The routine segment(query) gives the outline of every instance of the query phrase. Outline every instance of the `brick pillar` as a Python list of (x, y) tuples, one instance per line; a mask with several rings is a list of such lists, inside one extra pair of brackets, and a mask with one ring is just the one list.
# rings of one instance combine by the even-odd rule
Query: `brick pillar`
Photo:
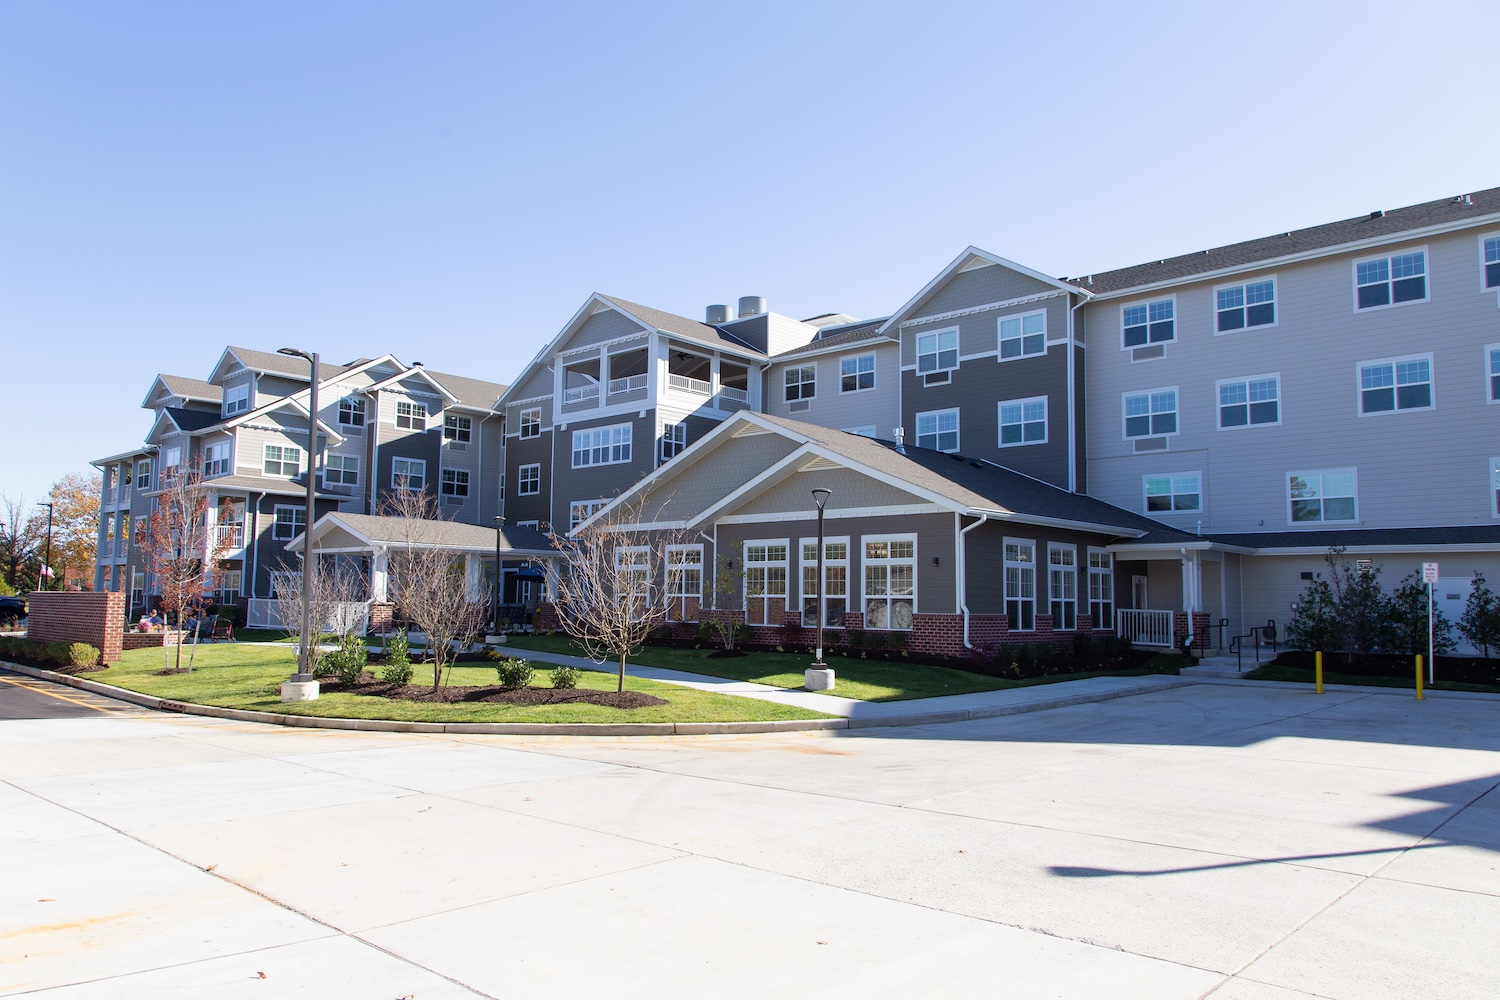
[(1192, 615), (1192, 630), (1194, 637), (1193, 647), (1201, 656), (1206, 654), (1211, 642), (1211, 617), (1208, 611), (1194, 611)]
[(539, 631), (558, 631), (561, 627), (561, 621), (555, 605), (549, 601), (537, 605), (533, 620), (534, 626)]
[(47, 642), (81, 642), (94, 646), (101, 651), (100, 662), (107, 664), (119, 661), (122, 650), (124, 630), (125, 593), (120, 591), (80, 592), (39, 591), (28, 594), (28, 638)]
[(1173, 646), (1180, 649), (1189, 634), (1189, 621), (1187, 612), (1178, 611), (1173, 613)]

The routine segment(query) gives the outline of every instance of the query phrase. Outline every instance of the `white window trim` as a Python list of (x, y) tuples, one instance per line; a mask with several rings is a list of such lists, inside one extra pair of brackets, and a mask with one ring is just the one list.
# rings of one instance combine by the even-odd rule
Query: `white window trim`
[[(540, 495), (541, 473), (540, 475), (541, 466), (539, 462), (519, 465), (516, 486), (516, 496), (535, 496)], [(527, 478), (526, 474), (527, 470), (536, 470), (536, 475), (533, 481), (534, 489), (527, 490)]]
[[(894, 629), (889, 627), (890, 609), (895, 599), (905, 599), (905, 595), (894, 597), (890, 595), (870, 595), (866, 593), (867, 579), (865, 568), (868, 563), (874, 562), (886, 565), (903, 564), (908, 560), (896, 559), (871, 560), (866, 554), (866, 544), (873, 542), (910, 542), (912, 546), (912, 592), (910, 596), (913, 618), (920, 612), (919, 597), (921, 583), (919, 538), (916, 533), (864, 534), (858, 538), (860, 594), (858, 612), (862, 617), (866, 630), (905, 632), (909, 629)], [(868, 602), (871, 598), (885, 600), (887, 604), (887, 627), (883, 629), (872, 629), (869, 623)]]
[[(1137, 299), (1121, 303), (1118, 313), (1120, 336), (1120, 350), (1130, 352), (1146, 348), (1176, 343), (1179, 339), (1181, 317), (1177, 302), (1176, 293), (1168, 295)], [(1149, 338), (1149, 305), (1171, 300), (1173, 315), (1173, 337), (1167, 340), (1153, 342)], [(1124, 340), (1126, 327), (1124, 313), (1127, 308), (1145, 305), (1148, 310), (1148, 339), (1146, 343), (1137, 345), (1126, 345)]]
[[(1185, 515), (1201, 517), (1206, 505), (1204, 501), (1205, 495), (1202, 472), (1194, 470), (1185, 470), (1180, 472), (1143, 474), (1141, 480), (1142, 512), (1153, 518), (1172, 515)], [(1148, 480), (1166, 478), (1171, 480), (1168, 497), (1174, 498), (1178, 495), (1175, 482), (1179, 477), (1195, 477), (1197, 484), (1196, 494), (1199, 499), (1199, 506), (1195, 509), (1152, 511), (1149, 508)]]
[[(678, 422), (664, 421), (661, 427), (661, 432), (658, 439), (658, 449), (657, 460), (658, 464), (664, 464), (679, 455), (686, 450), (688, 425), (685, 419)], [(666, 455), (669, 444), (673, 452), (671, 456)]]
[[(303, 465), (302, 459), (305, 454), (299, 446), (291, 445), (279, 445), (268, 443), (263, 443), (260, 471), (262, 475), (273, 476), (290, 479), (302, 475)], [(267, 472), (265, 467), (268, 460), (267, 450), (274, 447), (280, 449), (282, 457), (277, 460), (283, 471), (275, 473)], [(285, 455), (288, 450), (294, 451), (298, 454), (297, 463), (297, 471), (289, 475), (285, 473), (284, 468), (286, 462)]]
[[(806, 364), (793, 364), (783, 369), (781, 383), (781, 402), (785, 405), (801, 402), (809, 402), (816, 399), (818, 394), (818, 377), (816, 361)], [(811, 382), (800, 380), (795, 383), (798, 387), (799, 395), (794, 399), (787, 398), (786, 391), (793, 384), (787, 382), (787, 376), (794, 371), (811, 371), (813, 375)], [(811, 395), (801, 395), (801, 387), (810, 384), (813, 390)]]
[[(1053, 630), (1071, 632), (1077, 630), (1079, 595), (1078, 577), (1079, 569), (1077, 545), (1072, 543), (1049, 542), (1047, 546), (1047, 606), (1049, 615), (1053, 618)], [(1070, 568), (1073, 581), (1073, 595), (1071, 599), (1054, 598), (1052, 592), (1053, 575), (1057, 572), (1067, 573)], [(1053, 602), (1073, 605), (1073, 624), (1065, 626), (1059, 623), (1058, 617), (1053, 611)], [(1072, 567), (1054, 565), (1052, 561), (1053, 552), (1068, 552), (1072, 554)]]
[(1479, 259), (1479, 277), (1481, 293), (1488, 294), (1500, 292), (1500, 284), (1493, 286), (1486, 286), (1486, 276), (1485, 243), (1486, 239), (1500, 239), (1500, 230), (1481, 234), (1478, 238), (1477, 243)]
[[(569, 502), (569, 515), (570, 531), (575, 529), (586, 521), (610, 502), (609, 498), (599, 498), (574, 501)], [(578, 516), (581, 511), (583, 516)]]
[(842, 428), (843, 432), (871, 438), (877, 438), (878, 430), (876, 425), (866, 425), (859, 427)]
[[(224, 390), (221, 412), (226, 417), (249, 411), (250, 384), (246, 382), (229, 387)], [(1483, 245), (1481, 240), (1481, 257), (1483, 253)]]
[(1492, 517), (1500, 518), (1500, 457), (1489, 459), (1489, 472), (1488, 487), (1492, 509)]
[[(360, 456), (331, 454), (325, 451), (321, 466), (321, 469), (325, 482), (329, 482), (329, 473), (332, 469), (331, 463), (336, 460), (340, 463), (338, 470), (341, 477), (337, 480), (330, 480), (336, 485), (358, 486), (360, 483), (361, 467)], [(343, 478), (350, 470), (346, 467), (349, 462), (355, 463), (352, 471), (354, 476), (352, 482)]]
[[(540, 437), (542, 433), (542, 407), (529, 407), (520, 410), (519, 415), (517, 437), (523, 440), (532, 440)], [(535, 431), (529, 434), (526, 431), (528, 414), (535, 414)]]
[[(283, 541), (289, 540), (298, 533), (297, 514), (301, 514), (303, 527), (305, 531), (306, 505), (286, 504), (274, 504), (272, 514), (272, 540)], [(279, 527), (281, 523), (280, 512), (284, 510), (294, 511), (291, 518), (292, 535), (282, 536), (279, 532)]]
[[(831, 567), (841, 566), (845, 567), (845, 593), (841, 596), (845, 603), (845, 613), (850, 610), (849, 604), (851, 599), (850, 591), (851, 541), (850, 536), (824, 536), (824, 552), (825, 587), (827, 570)], [(804, 625), (815, 627), (816, 621), (809, 624), (805, 617), (805, 601), (818, 599), (818, 594), (805, 592), (805, 569), (811, 567), (816, 581), (817, 562), (816, 557), (818, 538), (815, 536), (800, 538), (798, 542), (798, 599), (797, 610), (804, 612)], [(845, 557), (839, 560), (831, 559), (826, 556), (827, 546), (842, 543), (845, 547)], [(804, 562), (806, 555), (805, 550), (807, 546), (813, 546), (814, 558), (809, 564)], [(820, 610), (826, 621), (826, 600), (828, 595), (824, 595), (824, 606)]]
[[(467, 499), (470, 495), (470, 489), (472, 481), (470, 470), (454, 468), (444, 468), (440, 470), (439, 483), (439, 492), (441, 496)], [(451, 474), (453, 478), (453, 492), (448, 490), (449, 481), (447, 477)], [(464, 492), (456, 492), (460, 485)], [(463, 477), (462, 481), (458, 480), (461, 475)]]
[[(1427, 353), (1393, 357), (1362, 360), (1355, 363), (1356, 412), (1359, 417), (1382, 417), (1407, 413), (1432, 411), (1437, 409), (1436, 386), (1436, 368), (1433, 353)], [(1372, 411), (1366, 412), (1363, 407), (1363, 398), (1362, 369), (1378, 365), (1392, 365), (1394, 380), (1395, 365), (1404, 362), (1425, 360), (1428, 364), (1429, 380), (1427, 384), (1429, 388), (1429, 404), (1424, 407), (1414, 407), (1402, 408), (1396, 406), (1389, 410)], [(1393, 393), (1401, 387), (1393, 382), (1392, 388)]]
[[(874, 392), (878, 387), (878, 369), (877, 355), (873, 350), (849, 355), (843, 355), (838, 358), (839, 366), (839, 394), (844, 395), (862, 392)], [(871, 385), (862, 389), (857, 386), (859, 373), (856, 365), (856, 389), (845, 389), (842, 382), (845, 377), (843, 370), (843, 363), (847, 360), (858, 361), (868, 357), (872, 363), (870, 373), (872, 377)]]
[[(1182, 398), (1179, 385), (1121, 392), (1121, 418), (1122, 440), (1130, 442), (1152, 438), (1176, 436), (1181, 433), (1182, 423)], [(1176, 429), (1169, 432), (1151, 432), (1146, 434), (1133, 436), (1127, 433), (1126, 399), (1133, 396), (1147, 395), (1149, 409), (1149, 396), (1156, 393), (1169, 392), (1175, 393), (1176, 407), (1173, 411), (1176, 415)]]
[[(626, 422), (579, 429), (572, 432), (570, 454), (571, 468), (578, 469), (630, 463), (634, 458), (633, 422)], [(591, 457), (593, 451), (599, 446), (592, 443), (594, 435), (604, 433), (609, 440), (602, 447), (611, 455), (602, 461), (586, 461), (580, 464), (577, 457), (580, 450), (586, 452)], [(628, 431), (629, 440), (614, 443), (614, 432), (623, 428)], [(627, 452), (626, 456), (618, 459), (611, 457), (616, 447), (623, 447)], [(588, 435), (588, 443), (581, 450), (578, 445), (579, 435)]]
[[(957, 371), (963, 360), (960, 328), (955, 326), (917, 333), (914, 338), (914, 363), (911, 369), (915, 374), (916, 378), (923, 379), (927, 376), (941, 373)], [(955, 338), (955, 364), (950, 367), (938, 367), (926, 372), (921, 371), (920, 364), (920, 358), (923, 353), (920, 348), (920, 341), (925, 337), (938, 338), (941, 334), (952, 332)], [(940, 356), (942, 352), (939, 348), (935, 353)]]
[[(366, 399), (353, 393), (348, 393), (338, 399), (336, 406), (336, 420), (340, 426), (355, 427), (364, 427), (368, 422), (368, 415), (369, 407)], [(345, 419), (346, 415), (345, 406), (346, 402), (350, 404), (350, 410), (347, 415), (352, 418), (356, 413), (362, 418), (358, 423)]]
[[(996, 345), (995, 356), (998, 363), (1007, 363), (1035, 357), (1042, 357), (1047, 354), (1049, 342), (1048, 332), (1047, 309), (1040, 309), (996, 317)], [(1023, 345), (1023, 353), (1009, 358), (1003, 357), (1002, 336), (1002, 323), (1011, 320), (1022, 322), (1023, 334), (1021, 338)], [(1042, 331), (1042, 351), (1027, 353), (1024, 349), (1024, 322), (1027, 317), (1041, 315), (1043, 324)]]
[[(1210, 305), (1212, 316), (1212, 328), (1215, 336), (1230, 336), (1250, 332), (1274, 329), (1279, 326), (1281, 315), (1280, 286), (1277, 274), (1270, 274), (1228, 282), (1213, 286), (1210, 293)], [(1217, 306), (1219, 291), (1232, 288), (1244, 288), (1249, 285), (1262, 283), (1269, 280), (1273, 286), (1273, 294), (1272, 303), (1275, 317), (1271, 323), (1252, 326), (1248, 325), (1235, 329), (1221, 331), (1218, 327), (1218, 316), (1221, 310)], [(1245, 310), (1248, 324), (1248, 310), (1251, 306), (1247, 303), (1239, 308)]]
[[(203, 467), (203, 478), (209, 478), (221, 475), (233, 474), (235, 466), (233, 439), (206, 444), (203, 453), (204, 462)], [(209, 455), (215, 449), (223, 449), (223, 457), (216, 460), (209, 459)], [(216, 462), (220, 463), (223, 467), (216, 471), (210, 471), (210, 466)]]
[[(1018, 399), (1002, 400), (997, 402), (997, 448), (1012, 448), (1047, 444), (1050, 436), (1050, 416), (1047, 396), (1036, 396)], [(1023, 419), (1021, 423), (1023, 430), (1023, 440), (1009, 443), (1003, 441), (1004, 424), (1000, 416), (1002, 408), (1007, 405), (1020, 405), (1023, 409)], [(1024, 441), (1024, 404), (1037, 402), (1043, 403), (1043, 436), (1040, 440)]]
[[(1103, 628), (1113, 629), (1115, 625), (1114, 598), (1113, 590), (1115, 566), (1111, 553), (1106, 549), (1095, 546), (1087, 546), (1085, 558), (1088, 572), (1086, 598), (1093, 628), (1097, 630)], [(1108, 605), (1110, 609), (1110, 622), (1106, 625), (1101, 623), (1098, 616), (1093, 613), (1095, 603)], [(1101, 586), (1101, 598), (1096, 602), (1093, 597), (1095, 577), (1101, 577), (1108, 576), (1110, 585), (1107, 590)], [(1093, 565), (1093, 559), (1096, 554), (1108, 560), (1108, 567), (1097, 567)]]
[[(1279, 426), (1283, 423), (1284, 402), (1280, 372), (1275, 372), (1223, 379), (1215, 381), (1214, 396), (1215, 422), (1217, 431), (1239, 431), (1269, 427)], [(1220, 394), (1221, 387), (1225, 385), (1245, 384), (1247, 388), (1247, 420), (1249, 407), (1251, 403), (1248, 399), (1248, 384), (1252, 381), (1275, 380), (1277, 388), (1277, 420), (1273, 422), (1247, 423), (1243, 425), (1226, 426), (1222, 425), (1222, 406)], [(1179, 426), (1181, 421), (1179, 413)]]
[[(410, 458), (403, 456), (394, 456), (391, 465), (391, 488), (395, 489), (422, 490), (426, 489), (429, 481), (426, 472), (427, 465), (426, 460)], [(404, 476), (409, 480), (412, 476), (411, 467), (420, 463), (422, 485), (418, 487), (408, 485), (402, 486), (398, 484), (398, 480)], [(397, 462), (407, 463), (407, 472), (397, 472)]]
[[(665, 596), (668, 601), (679, 601), (695, 597), (701, 604), (705, 570), (704, 545), (699, 544), (675, 544), (666, 546), (664, 555), (665, 571)], [(697, 564), (683, 564), (697, 568), (698, 588), (695, 592), (673, 587), (674, 569), (672, 555), (683, 552), (696, 552), (699, 557)], [(685, 573), (679, 572), (674, 574), (680, 579)]]
[[(1289, 470), (1283, 474), (1283, 490), (1286, 500), (1286, 515), (1288, 527), (1296, 527), (1307, 525), (1336, 524), (1359, 524), (1358, 474), (1356, 467), (1337, 468), (1304, 470)], [(1337, 475), (1348, 473), (1353, 479), (1354, 516), (1349, 519), (1334, 520), (1324, 519), (1316, 521), (1293, 521), (1293, 500), (1291, 494), (1291, 479), (1295, 476), (1301, 477)], [(1319, 497), (1326, 501), (1327, 497)]]
[[(471, 417), (465, 414), (444, 414), (443, 437), (445, 442), (468, 443), (472, 442), (473, 436), (473, 422)], [(449, 421), (453, 421), (455, 425), (452, 429), (455, 436), (449, 437)], [(458, 436), (460, 434), (467, 435), (462, 437)]]
[[(741, 550), (741, 605), (745, 612), (747, 624), (760, 625), (778, 625), (782, 623), (769, 621), (769, 602), (778, 597), (783, 600), (783, 614), (787, 609), (791, 592), (791, 544), (789, 538), (775, 538), (765, 539), (743, 539)], [(783, 569), (783, 590), (778, 593), (767, 592), (753, 596), (749, 592), (749, 572), (752, 565), (757, 568), (766, 569), (768, 579), (770, 569), (779, 568)], [(786, 554), (782, 560), (759, 560), (752, 562), (749, 557), (750, 546), (764, 546), (768, 548), (780, 545)], [(765, 621), (751, 623), (749, 602), (752, 598), (767, 601), (763, 608)]]
[[(1032, 611), (1032, 624), (1028, 627), (1019, 627), (1015, 621), (1008, 621), (1008, 629), (1012, 632), (1035, 632), (1039, 584), (1038, 578), (1039, 574), (1037, 547), (1035, 539), (1007, 536), (1002, 538), (1002, 605), (1005, 614), (1009, 617), (1009, 606), (1011, 602), (1008, 585), (1008, 571), (1013, 566), (1020, 568), (1030, 567), (1032, 574), (1032, 594), (1029, 600)], [(1030, 546), (1032, 558), (1030, 562), (1012, 562), (1006, 556), (1005, 548), (1012, 544)], [(1019, 596), (1014, 599), (1021, 604), (1027, 603), (1027, 599)]]
[[(951, 449), (934, 448), (944, 453), (958, 453), (961, 449), (961, 412), (959, 407), (948, 407), (938, 410), (921, 411), (916, 413), (914, 421), (916, 432), (912, 440), (918, 447), (922, 447), (920, 440), (922, 436), (920, 431), (921, 419), (925, 416), (930, 416), (935, 418), (948, 413), (955, 414), (955, 446)], [(940, 430), (935, 433), (939, 438), (943, 432)]]
[[(396, 400), (392, 409), (392, 426), (402, 429), (407, 429), (417, 432), (425, 432), (431, 428), (431, 422), (435, 414), (426, 402), (419, 401), (407, 398)], [(408, 428), (402, 426), (399, 422), (403, 417), (399, 412), (401, 405), (422, 408), (422, 414), (419, 422), (415, 411), (405, 417), (413, 424)]]
[[(1384, 253), (1364, 256), (1351, 261), (1351, 307), (1354, 314), (1365, 314), (1430, 301), (1432, 288), (1432, 257), (1427, 245), (1388, 250)], [(1358, 280), (1358, 264), (1412, 254), (1420, 251), (1424, 256), (1424, 296), (1419, 299), (1414, 299), (1403, 302), (1391, 302), (1384, 305), (1360, 308), (1358, 298), (1360, 286)]]
[(1493, 393), (1491, 389), (1491, 377), (1500, 377), (1500, 372), (1491, 373), (1491, 353), (1500, 354), (1500, 342), (1484, 346), (1482, 357), (1482, 371), (1484, 383), (1483, 391), (1488, 404), (1495, 404), (1500, 403), (1500, 394)]

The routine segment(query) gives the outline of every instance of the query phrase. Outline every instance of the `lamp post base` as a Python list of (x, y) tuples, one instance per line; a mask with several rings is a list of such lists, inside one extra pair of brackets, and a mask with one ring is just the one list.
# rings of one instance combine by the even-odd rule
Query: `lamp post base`
[(507, 640), (506, 634), (500, 633), (494, 633), (485, 635), (485, 643), (488, 645), (501, 645), (506, 644)]
[(812, 667), (805, 670), (805, 689), (810, 691), (831, 690), (835, 685), (835, 672), (831, 667)]
[(320, 693), (319, 681), (313, 675), (303, 674), (295, 674), (290, 680), (281, 684), (280, 689), (280, 701), (285, 702), (300, 702), (317, 700)]

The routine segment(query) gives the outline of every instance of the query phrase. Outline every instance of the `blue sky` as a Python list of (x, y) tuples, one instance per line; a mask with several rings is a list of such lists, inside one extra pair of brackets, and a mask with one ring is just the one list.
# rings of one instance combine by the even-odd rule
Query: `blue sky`
[(0, 4), (0, 357), (9, 376), (0, 404), (6, 461), (0, 490), (38, 500), (55, 477), (137, 444), (149, 428), (139, 402), (157, 371), (205, 377), (225, 345), (306, 347), (336, 362), (382, 353), (481, 378), (508, 382), (595, 290), (697, 317), (706, 304), (764, 294), (773, 310), (798, 317), (836, 310), (867, 318), (892, 311), (970, 243), (1055, 275), (1078, 275), (1500, 184), (1494, 62), (1500, 6), (1492, 3), (1092, 4), (683, 3), (534, 5), (468, 2), (4, 2)]

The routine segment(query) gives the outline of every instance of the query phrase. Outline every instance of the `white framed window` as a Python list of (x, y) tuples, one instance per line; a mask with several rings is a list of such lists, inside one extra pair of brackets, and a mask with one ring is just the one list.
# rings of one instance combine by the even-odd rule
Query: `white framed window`
[(1132, 393), (1123, 394), (1122, 401), (1125, 439), (1173, 435), (1178, 433), (1178, 391), (1175, 386)]
[(524, 409), (520, 411), (520, 423), (519, 438), (526, 439), (539, 437), (541, 432), (541, 407)]
[(506, 481), (506, 473), (501, 471), (498, 478), (497, 493), (498, 500), (503, 503), (505, 499)]
[(607, 505), (610, 501), (606, 498), (571, 502), (569, 506), (570, 531), (575, 529), (590, 517)]
[(366, 422), (366, 401), (363, 397), (347, 395), (340, 398), (338, 403), (337, 420), (340, 425), (346, 427), (363, 427)]
[(208, 445), (204, 451), (204, 465), (203, 476), (210, 477), (231, 473), (231, 443), (226, 441)]
[(876, 365), (876, 357), (873, 352), (840, 358), (840, 393), (847, 393), (872, 390), (876, 387), (875, 369)]
[(701, 544), (686, 545), (668, 545), (665, 550), (666, 570), (666, 595), (669, 602), (676, 605), (677, 617), (685, 620), (689, 614), (688, 599), (701, 600), (702, 592), (704, 552)]
[(1484, 290), (1489, 291), (1500, 289), (1500, 234), (1480, 236), (1481, 274), (1481, 285)]
[(1236, 379), (1221, 380), (1216, 383), (1218, 402), (1218, 428), (1222, 430), (1253, 426), (1280, 425), (1279, 373)]
[(306, 526), (306, 511), (304, 506), (276, 504), (274, 508), (274, 515), (273, 538), (282, 541), (288, 540), (303, 532)]
[(1500, 345), (1489, 345), (1484, 349), (1486, 389), (1488, 402), (1493, 403), (1500, 403)]
[(426, 461), (421, 459), (414, 459), (397, 457), (392, 459), (392, 475), (391, 484), (393, 488), (415, 490), (425, 490), (425, 475)]
[(1434, 408), (1432, 368), (1432, 354), (1358, 363), (1357, 369), (1359, 388), (1359, 410), (1361, 415)]
[(572, 468), (578, 468), (600, 465), (627, 463), (631, 461), (632, 435), (632, 424), (620, 424), (574, 431), (572, 439)]
[(247, 411), (249, 406), (249, 383), (241, 383), (233, 386), (225, 387), (223, 395), (223, 416), (230, 416)]
[(263, 472), (267, 475), (294, 477), (300, 473), (301, 463), (301, 452), (299, 448), (289, 446), (266, 444), (263, 448)]
[(920, 412), (916, 415), (917, 433), (917, 446), (945, 452), (956, 452), (959, 448), (959, 411), (956, 407), (943, 410)]
[(133, 570), (131, 576), (130, 603), (132, 608), (143, 607), (146, 579), (144, 572), (140, 570)]
[(540, 464), (521, 465), (518, 470), (517, 495), (521, 496), (540, 495)]
[[(848, 599), (849, 537), (824, 537), (823, 623), (825, 627), (842, 627)], [(805, 626), (815, 626), (818, 622), (818, 555), (816, 538), (802, 538), (800, 542), (802, 621)]]
[(1077, 569), (1076, 546), (1068, 544), (1048, 543), (1049, 582), (1049, 606), (1055, 630), (1075, 631), (1077, 625)]
[(1215, 333), (1224, 333), (1244, 329), (1275, 326), (1277, 322), (1276, 283), (1275, 277), (1215, 288), (1216, 321)]
[(863, 536), (864, 624), (865, 629), (898, 630), (911, 630), (916, 606), (916, 534)]
[(1003, 541), (1004, 590), (1005, 606), (1010, 631), (1031, 631), (1035, 630), (1036, 573), (1035, 540), (1005, 537)]
[(470, 475), (469, 471), (460, 469), (441, 469), (440, 491), (443, 496), (451, 498), (465, 498), (469, 496)]
[(1289, 511), (1288, 524), (1329, 522), (1346, 523), (1357, 521), (1357, 478), (1355, 468), (1297, 472), (1287, 473)]
[(151, 463), (149, 459), (137, 462), (135, 470), (135, 488), (145, 491), (151, 489)]
[(426, 430), (428, 411), (425, 403), (406, 400), (396, 402), (395, 413), (395, 427), (419, 430)]
[(242, 582), (242, 570), (222, 570), (217, 574), (218, 578), (217, 599), (220, 604), (233, 604), (239, 600)]
[(1113, 564), (1112, 554), (1104, 549), (1089, 547), (1087, 551), (1089, 576), (1089, 609), (1094, 629), (1114, 629)]
[(1358, 260), (1353, 263), (1355, 283), (1355, 309), (1359, 311), (1428, 300), (1426, 264), (1426, 248), (1421, 248), (1404, 253)]
[(786, 538), (770, 540), (747, 540), (744, 544), (743, 596), (748, 625), (780, 625), (783, 621), (772, 619), (774, 602), (778, 597), (784, 610), (787, 593), (788, 551), (789, 542)]
[(1122, 349), (1130, 349), (1175, 341), (1175, 296), (1158, 300), (1128, 304), (1121, 307)]
[(627, 602), (631, 605), (631, 616), (638, 619), (645, 616), (652, 603), (652, 583), (649, 565), (649, 550), (647, 546), (617, 546), (614, 551), (616, 577), (615, 582), (615, 600)]
[(1490, 494), (1492, 502), (1492, 515), (1500, 518), (1500, 458), (1491, 458), (1489, 466), (1489, 478)]
[(517, 523), (517, 527), (529, 528), (537, 530), (541, 530), (540, 527), (541, 522), (538, 520), (524, 520)]
[(784, 373), (784, 399), (789, 402), (816, 398), (816, 366), (810, 365), (788, 367)]
[(444, 424), (443, 435), (445, 440), (462, 443), (466, 443), (471, 440), (472, 430), (472, 421), (469, 416), (448, 413), (444, 417)]
[(1196, 471), (1170, 474), (1143, 476), (1144, 510), (1149, 514), (1201, 511), (1202, 504), (1201, 474)]
[(923, 378), (926, 384), (941, 384), (951, 381), (951, 372), (959, 368), (958, 341), (959, 332), (957, 327), (918, 335), (916, 341), (917, 374)]
[(181, 467), (182, 463), (182, 449), (179, 445), (163, 449), (162, 457), (163, 473), (170, 474)]
[(331, 454), (325, 454), (323, 466), (325, 482), (330, 484), (349, 485), (358, 485), (360, 461), (359, 456)]
[(669, 461), (686, 449), (687, 426), (685, 422), (663, 424), (660, 456), (662, 462)]
[(1002, 317), (998, 320), (998, 349), (997, 360), (1003, 361), (1046, 354), (1046, 314), (1045, 309), (1018, 315)]
[(999, 430), (999, 448), (1046, 443), (1048, 439), (1047, 416), (1047, 398), (1043, 396), (1024, 399), (999, 401), (998, 406)]
[(867, 425), (859, 427), (842, 428), (844, 432), (873, 439), (877, 437), (877, 429), (875, 425)]

